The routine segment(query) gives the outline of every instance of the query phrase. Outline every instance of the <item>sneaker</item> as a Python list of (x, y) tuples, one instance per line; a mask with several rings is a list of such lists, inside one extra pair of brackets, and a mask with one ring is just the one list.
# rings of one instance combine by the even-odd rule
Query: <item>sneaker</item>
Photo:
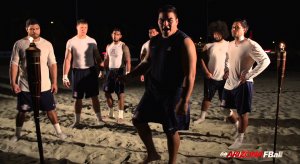
[(205, 121), (205, 119), (200, 118), (195, 121), (194, 120), (194, 124), (199, 124)]
[(109, 111), (107, 116), (110, 118), (113, 118), (111, 119), (115, 118), (113, 110), (111, 111)]
[(242, 146), (242, 142), (240, 138), (236, 138), (238, 139), (235, 139), (235, 141), (232, 145), (227, 148), (229, 149), (237, 149), (241, 147)]
[(10, 139), (12, 142), (16, 142), (20, 139), (20, 135), (19, 137), (15, 135)]
[(58, 138), (62, 139), (62, 140), (67, 138), (67, 135), (63, 133), (61, 133), (57, 134), (57, 136)]

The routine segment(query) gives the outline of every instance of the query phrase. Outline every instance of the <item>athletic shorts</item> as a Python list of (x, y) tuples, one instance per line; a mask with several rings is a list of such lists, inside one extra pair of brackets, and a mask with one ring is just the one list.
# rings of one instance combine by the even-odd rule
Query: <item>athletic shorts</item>
[(172, 94), (168, 93), (161, 94), (154, 94), (149, 91), (146, 91), (143, 96), (134, 113), (133, 119), (137, 122), (142, 123), (146, 123), (151, 122), (158, 123), (162, 124), (164, 132), (169, 134), (174, 134), (178, 129), (178, 125), (176, 116), (175, 112), (175, 108), (178, 101), (178, 97), (177, 92)]
[(117, 94), (124, 93), (125, 87), (125, 85), (123, 81), (119, 81), (118, 78), (120, 76), (121, 76), (125, 75), (124, 70), (126, 69), (122, 68), (118, 68), (120, 69), (109, 69), (108, 73), (107, 71), (106, 79), (105, 83), (103, 85), (103, 91), (107, 93), (111, 93), (115, 92)]
[(247, 112), (251, 112), (251, 107), (253, 91), (253, 82), (245, 82), (236, 88), (232, 90), (230, 90), (224, 89), (222, 97), (222, 101), (221, 106), (225, 108), (236, 109), (237, 109), (237, 113), (240, 115), (247, 113)]
[(78, 99), (88, 98), (98, 96), (99, 94), (99, 88), (98, 75), (95, 67), (89, 67), (91, 68), (83, 69), (79, 69), (73, 68), (73, 74), (72, 78), (73, 84), (73, 98)]
[(218, 80), (204, 78), (204, 100), (211, 101), (214, 96), (217, 90), (218, 92), (219, 99), (221, 102), (222, 96), (222, 95), (225, 83), (225, 80), (217, 81)]
[[(190, 104), (189, 102), (187, 114), (185, 115), (176, 115), (176, 117), (178, 125), (178, 130), (189, 130), (190, 122)], [(182, 90), (179, 90), (178, 94), (177, 95), (177, 103), (180, 99)]]
[[(23, 91), (17, 94), (17, 110), (21, 111), (22, 112), (28, 112), (33, 111), (33, 104), (30, 92), (25, 92)], [(56, 102), (55, 102), (53, 94), (52, 95), (51, 90), (46, 91), (42, 92), (41, 92), (39, 104), (40, 104), (39, 108), (41, 108), (38, 110), (46, 111), (50, 111), (55, 109), (56, 107)]]

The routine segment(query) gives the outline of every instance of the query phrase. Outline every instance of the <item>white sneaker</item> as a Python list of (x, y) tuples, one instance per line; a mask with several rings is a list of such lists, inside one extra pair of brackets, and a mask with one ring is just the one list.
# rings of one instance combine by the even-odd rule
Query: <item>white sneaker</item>
[(67, 135), (63, 133), (61, 133), (57, 134), (57, 136), (58, 138), (62, 139), (62, 140), (67, 138)]
[(15, 135), (10, 139), (12, 142), (16, 142), (21, 138)]
[(232, 145), (227, 148), (229, 149), (237, 149), (241, 147), (242, 146), (242, 142), (240, 138), (236, 138), (238, 139), (235, 139), (235, 141)]
[(200, 118), (195, 121), (194, 120), (194, 124), (199, 124), (205, 121), (205, 119)]
[(109, 112), (107, 116), (110, 118), (115, 118), (113, 109), (111, 110), (109, 110)]

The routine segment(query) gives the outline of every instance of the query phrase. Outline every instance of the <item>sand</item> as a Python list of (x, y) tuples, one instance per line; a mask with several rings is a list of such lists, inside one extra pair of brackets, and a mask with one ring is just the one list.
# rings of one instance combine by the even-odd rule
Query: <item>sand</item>
[[(56, 137), (54, 129), (50, 122), (44, 113), (40, 113), (40, 125), (43, 144), (43, 152), (46, 163), (56, 164), (67, 163), (93, 164), (112, 163), (141, 163), (147, 154), (144, 146), (131, 122), (132, 113), (144, 92), (143, 84), (136, 79), (129, 80), (126, 89), (125, 106), (126, 110), (123, 124), (117, 124), (115, 119), (104, 119), (108, 123), (98, 127), (96, 117), (92, 108), (90, 100), (83, 100), (84, 106), (81, 117), (81, 126), (77, 128), (71, 128), (74, 118), (73, 100), (71, 96), (71, 90), (63, 88), (60, 83), (59, 92), (55, 96), (59, 121), (62, 131), (69, 137), (63, 140)], [(191, 124), (189, 131), (180, 131), (181, 142), (177, 159), (177, 163), (252, 163), (272, 163), (272, 158), (227, 158), (219, 155), (223, 152), (229, 153), (228, 146), (233, 143), (234, 125), (224, 121), (224, 117), (219, 109), (219, 103), (216, 95), (208, 112), (205, 122), (197, 125)], [(0, 88), (0, 164), (11, 164), (15, 163), (30, 164), (39, 163), (39, 154), (33, 115), (29, 114), (23, 127), (21, 139), (16, 142), (10, 140), (15, 130), (16, 98), (10, 90), (8, 75), (8, 63), (1, 63)], [(274, 144), (275, 120), (277, 105), (277, 76), (276, 71), (268, 69), (255, 79), (253, 103), (253, 110), (249, 117), (249, 126), (246, 132), (243, 146), (237, 151), (272, 151)], [(276, 158), (276, 163), (299, 163), (300, 147), (300, 114), (299, 110), (300, 100), (300, 83), (299, 71), (287, 71), (284, 81), (280, 98), (279, 116), (277, 138), (277, 151), (283, 151), (283, 158)], [(163, 159), (151, 163), (168, 163), (167, 141), (160, 124), (150, 123), (153, 134), (154, 144)], [(191, 100), (191, 123), (200, 115), (200, 108), (203, 95), (203, 82), (198, 71), (197, 78)], [(108, 113), (105, 101), (104, 92), (100, 91), (99, 97), (103, 116)], [(118, 110), (115, 106), (115, 115)]]

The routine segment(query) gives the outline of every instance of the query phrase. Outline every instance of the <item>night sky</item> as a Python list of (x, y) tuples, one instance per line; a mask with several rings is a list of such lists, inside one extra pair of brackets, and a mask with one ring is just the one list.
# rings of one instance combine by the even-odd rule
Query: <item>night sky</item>
[[(197, 43), (200, 37), (207, 41), (207, 26), (211, 21), (218, 20), (225, 20), (230, 28), (234, 19), (239, 18), (244, 18), (248, 21), (254, 40), (258, 42), (264, 49), (274, 48), (272, 41), (286, 41), (287, 48), (300, 50), (299, 33), (299, 27), (296, 1), (291, 1), (287, 3), (282, 3), (267, 1), (251, 0), (247, 1), (203, 0), (188, 0), (177, 1), (155, 0), (141, 0), (138, 2), (131, 0), (108, 0), (102, 6), (96, 3), (104, 3), (104, 0), (63, 0), (41, 1), (34, 0), (20, 1), (13, 0), (5, 2), (10, 5), (2, 6), (1, 15), (2, 19), (1, 24), (0, 51), (11, 51), (13, 45), (15, 41), (26, 35), (25, 26), (25, 22), (27, 18), (32, 17), (37, 18), (41, 24), (41, 36), (51, 41), (54, 47), (57, 58), (62, 58), (64, 55), (65, 45), (67, 40), (76, 34), (76, 18), (85, 18), (89, 23), (89, 30), (88, 35), (96, 39), (100, 51), (104, 51), (105, 45), (111, 42), (110, 34), (113, 27), (118, 26), (123, 30), (123, 41), (128, 44), (132, 52), (133, 57), (137, 57), (142, 44), (148, 39), (148, 27), (152, 25), (157, 25), (157, 11), (160, 6), (164, 4), (172, 4), (178, 9), (179, 19), (179, 28), (190, 36)], [(259, 2), (270, 3), (267, 5), (263, 5)], [(281, 20), (279, 17), (285, 17)], [(228, 40), (232, 40), (231, 36)]]

